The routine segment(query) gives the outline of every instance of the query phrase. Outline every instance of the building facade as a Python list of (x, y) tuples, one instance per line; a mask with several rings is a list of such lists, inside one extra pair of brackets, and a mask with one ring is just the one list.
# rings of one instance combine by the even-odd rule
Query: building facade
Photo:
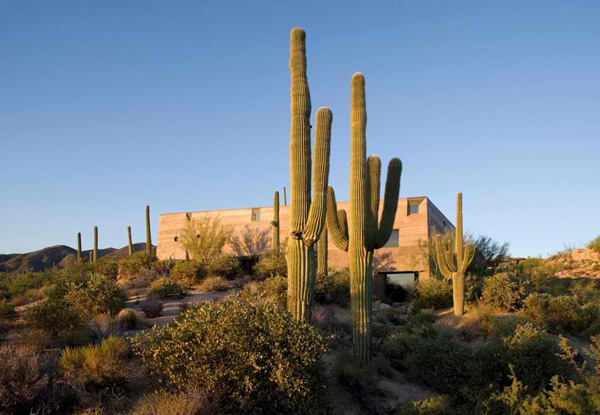
[[(376, 258), (381, 258), (387, 269), (405, 272), (418, 272), (421, 278), (429, 277), (428, 254), (429, 238), (434, 234), (453, 230), (454, 226), (438, 208), (426, 197), (400, 198), (392, 234), (386, 246), (376, 252)], [(235, 232), (242, 232), (248, 224), (270, 230), (273, 217), (273, 206), (263, 207), (160, 214), (157, 254), (159, 259), (169, 259), (182, 260), (186, 258), (186, 252), (179, 239), (187, 221), (208, 217), (219, 217), (222, 224), (231, 226)], [(341, 269), (348, 266), (347, 253), (338, 249), (329, 237), (328, 264), (330, 268)], [(285, 241), (289, 233), (290, 206), (280, 206), (280, 241)], [(349, 209), (349, 202), (338, 202), (338, 209)], [(224, 250), (231, 251), (228, 245)], [(381, 202), (380, 215), (383, 207)]]

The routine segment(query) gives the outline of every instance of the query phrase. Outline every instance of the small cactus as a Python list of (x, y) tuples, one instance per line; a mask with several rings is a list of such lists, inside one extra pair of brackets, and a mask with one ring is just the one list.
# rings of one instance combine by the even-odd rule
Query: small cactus
[(470, 244), (463, 245), (463, 230), (462, 207), (462, 193), (458, 193), (457, 198), (457, 209), (456, 232), (454, 249), (448, 244), (444, 244), (440, 235), (436, 235), (436, 258), (439, 269), (444, 278), (453, 282), (453, 294), (454, 316), (460, 316), (464, 315), (465, 296), (465, 280), (464, 275), (474, 257), (476, 250), (474, 246)]
[(94, 247), (93, 251), (92, 262), (96, 263), (98, 260), (98, 227), (96, 226), (94, 226)]
[[(318, 110), (316, 116), (315, 143), (314, 154), (311, 160), (311, 127), (310, 123), (311, 107), (310, 95), (306, 71), (306, 60), (305, 33), (303, 29), (295, 28), (291, 31), (290, 40), (291, 106), (290, 160), (291, 192), (290, 235), (287, 252), (288, 280), (287, 303), (288, 310), (295, 320), (304, 322), (309, 321), (313, 299), (316, 274), (316, 262), (314, 245), (325, 225), (326, 211), (326, 199), (329, 169), (329, 162), (332, 113), (330, 109), (323, 107)], [(311, 202), (311, 163), (313, 168), (314, 195)]]
[(321, 235), (317, 243), (317, 275), (327, 275), (328, 271), (328, 262), (327, 264), (328, 256), (328, 232), (326, 226), (321, 233)]
[(146, 205), (146, 252), (148, 256), (148, 257), (152, 257), (152, 245), (151, 237), (150, 216), (150, 210), (149, 205)]
[(133, 254), (133, 247), (131, 230), (131, 226), (129, 226), (127, 227), (128, 237), (128, 256), (132, 256)]
[(77, 236), (77, 261), (79, 264), (82, 260), (82, 248), (81, 233), (78, 233)]
[(386, 184), (383, 212), (379, 222), (381, 160), (376, 156), (366, 157), (366, 118), (365, 81), (362, 74), (357, 73), (352, 76), (351, 93), (351, 149), (350, 172), (350, 220), (348, 225), (345, 210), (337, 210), (334, 188), (328, 187), (327, 227), (334, 243), (340, 249), (348, 252), (349, 258), (353, 328), (353, 343), (355, 355), (364, 362), (370, 359), (372, 323), (372, 266), (374, 251), (384, 246), (391, 234), (397, 209), (402, 165), (398, 158), (394, 158), (389, 162)]
[(280, 238), (279, 205), (279, 192), (275, 191), (274, 195), (273, 212), (273, 220), (271, 224), (273, 229), (272, 230), (272, 249), (274, 253), (280, 253)]

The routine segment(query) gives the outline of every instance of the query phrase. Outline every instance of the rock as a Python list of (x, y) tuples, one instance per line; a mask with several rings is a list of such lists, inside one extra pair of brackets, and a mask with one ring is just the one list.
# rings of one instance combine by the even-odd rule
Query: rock
[(385, 303), (381, 303), (379, 307), (379, 311), (384, 311), (388, 310), (393, 309), (393, 307)]
[(578, 261), (599, 261), (600, 259), (600, 253), (597, 252), (590, 249), (576, 249), (572, 252), (571, 256), (573, 260)]
[(408, 315), (412, 315), (414, 311), (413, 306), (411, 303), (407, 308), (406, 310), (406, 314)]
[(381, 300), (378, 300), (374, 302), (372, 306), (374, 312), (375, 311), (379, 311), (381, 305), (383, 304)]
[(429, 308), (425, 309), (421, 309), (420, 312), (424, 314), (433, 314), (433, 309)]
[(407, 309), (408, 311), (408, 307), (405, 305), (401, 305), (403, 306), (398, 306), (397, 309), (398, 310), (400, 314), (408, 314)]

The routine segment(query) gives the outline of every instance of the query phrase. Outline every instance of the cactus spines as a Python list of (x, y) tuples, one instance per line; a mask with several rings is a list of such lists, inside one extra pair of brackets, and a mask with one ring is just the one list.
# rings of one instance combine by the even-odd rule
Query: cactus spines
[(92, 260), (94, 263), (98, 261), (98, 227), (96, 226), (94, 226), (94, 246)]
[(131, 226), (129, 226), (127, 227), (128, 239), (128, 256), (132, 256), (133, 254), (133, 247), (131, 230)]
[(474, 257), (476, 249), (473, 245), (469, 244), (463, 245), (463, 230), (462, 207), (462, 193), (458, 193), (457, 198), (457, 208), (456, 231), (454, 249), (448, 244), (444, 244), (440, 235), (436, 235), (436, 257), (439, 269), (445, 279), (451, 279), (453, 283), (453, 297), (454, 315), (459, 316), (464, 315), (465, 293), (465, 287), (464, 274), (468, 268)]
[(327, 275), (328, 271), (328, 261), (327, 263), (328, 255), (328, 234), (327, 229), (325, 226), (321, 233), (321, 235), (317, 243), (317, 275)]
[[(320, 108), (316, 115), (315, 146), (313, 159), (311, 162), (311, 127), (310, 123), (311, 103), (306, 71), (305, 31), (299, 28), (295, 28), (291, 31), (290, 42), (291, 99), (290, 164), (291, 192), (290, 237), (288, 243), (287, 257), (288, 273), (288, 294), (287, 303), (290, 314), (298, 321), (309, 321), (316, 275), (316, 262), (314, 244), (318, 239), (325, 224), (326, 212), (326, 198), (329, 168), (329, 160), (332, 114), (328, 108)], [(314, 195), (311, 203), (311, 166), (314, 162), (312, 177), (314, 183)]]
[(280, 238), (279, 229), (280, 231), (279, 223), (280, 225), (279, 218), (279, 192), (275, 191), (274, 195), (273, 210), (273, 220), (271, 224), (273, 229), (272, 230), (272, 249), (274, 253), (279, 253), (280, 249)]
[(350, 218), (348, 222), (345, 210), (338, 210), (333, 188), (329, 186), (328, 193), (327, 228), (335, 245), (340, 249), (348, 252), (351, 283), (351, 291), (353, 326), (353, 343), (355, 355), (363, 361), (368, 361), (370, 357), (372, 318), (372, 264), (374, 251), (384, 246), (391, 234), (397, 209), (402, 165), (398, 158), (393, 158), (389, 163), (386, 183), (383, 212), (379, 220), (379, 204), (381, 160), (376, 156), (366, 157), (366, 118), (365, 84), (364, 75), (357, 73), (352, 76), (351, 93), (351, 150), (350, 173)]
[(150, 209), (149, 205), (146, 205), (146, 252), (149, 257), (152, 257), (152, 247), (151, 237), (150, 216)]
[(82, 260), (82, 246), (81, 237), (81, 233), (78, 233), (77, 236), (77, 262), (79, 262), (79, 264)]

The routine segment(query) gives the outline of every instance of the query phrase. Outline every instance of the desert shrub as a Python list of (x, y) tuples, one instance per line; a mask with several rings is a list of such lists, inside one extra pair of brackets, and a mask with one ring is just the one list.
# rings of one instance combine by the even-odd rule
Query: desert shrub
[(135, 329), (138, 323), (138, 318), (136, 312), (131, 309), (127, 308), (121, 310), (117, 316), (117, 320), (120, 328), (124, 330), (131, 330)]
[(324, 341), (310, 325), (295, 322), (288, 313), (283, 313), (276, 307), (259, 298), (245, 300), (235, 298), (226, 302), (204, 303), (181, 314), (171, 325), (153, 329), (148, 335), (134, 337), (133, 345), (144, 366), (167, 385), (184, 390), (189, 387), (196, 387), (217, 398), (222, 412), (265, 414), (270, 413), (288, 413), (293, 414), (324, 413), (323, 396), (325, 385), (320, 359), (325, 349)]
[(420, 280), (415, 283), (415, 288), (416, 298), (413, 305), (417, 308), (427, 308), (438, 309), (451, 307), (453, 302), (452, 293), (452, 286), (447, 280), (431, 277), (427, 279)]
[(185, 286), (191, 286), (200, 282), (206, 277), (206, 270), (202, 264), (193, 260), (188, 261), (181, 261), (176, 263), (173, 267), (170, 272), (170, 277)]
[(0, 321), (10, 322), (16, 319), (17, 315), (14, 305), (4, 300), (0, 300)]
[(132, 411), (133, 415), (216, 415), (217, 413), (212, 402), (201, 392), (193, 390), (191, 391), (176, 393), (170, 393), (166, 391), (158, 391), (154, 393), (146, 395), (136, 404)]
[(98, 260), (94, 265), (94, 269), (97, 274), (103, 275), (110, 278), (116, 279), (119, 274), (119, 265), (117, 259), (113, 257), (103, 257)]
[(258, 263), (253, 267), (253, 272), (260, 277), (267, 278), (277, 276), (287, 276), (287, 263), (285, 253), (279, 253), (269, 252), (260, 256)]
[(159, 317), (162, 313), (164, 307), (161, 301), (155, 298), (149, 298), (141, 305), (141, 309), (144, 313), (147, 318), (154, 318)]
[(337, 304), (346, 307), (350, 305), (350, 280), (348, 272), (331, 272), (326, 275), (318, 275), (316, 279), (314, 295), (315, 301), (324, 304)]
[(233, 233), (233, 229), (231, 226), (223, 225), (218, 217), (211, 218), (207, 217), (187, 221), (179, 239), (181, 244), (190, 254), (193, 259), (205, 264), (209, 263), (211, 259), (221, 254), (224, 246), (230, 239)]
[(240, 263), (238, 259), (230, 255), (221, 254), (223, 255), (218, 255), (210, 259), (208, 263), (207, 270), (209, 275), (215, 277), (221, 277), (229, 279), (234, 279), (241, 276), (243, 273)]
[(0, 277), (0, 298), (12, 299), (12, 298), (24, 295), (26, 292), (38, 289), (48, 283), (48, 280), (44, 273), (38, 272), (27, 272), (23, 273), (8, 275), (6, 274)]
[(98, 314), (91, 319), (89, 326), (100, 338), (110, 335), (114, 334), (118, 329), (118, 321), (112, 316), (108, 314)]
[(581, 305), (588, 303), (595, 302), (600, 304), (600, 281), (596, 280), (586, 280), (588, 281), (575, 280), (569, 288), (570, 293)]
[(98, 333), (93, 330), (92, 328), (83, 326), (85, 327), (79, 327), (69, 331), (64, 332), (58, 336), (55, 340), (54, 345), (61, 347), (78, 347), (87, 345), (95, 341), (99, 338)]
[[(352, 355), (340, 354), (334, 360), (333, 373), (339, 384), (343, 386), (360, 404), (369, 413), (378, 413), (376, 404), (370, 397), (379, 394), (378, 380), (380, 372), (389, 370), (385, 366), (389, 366), (389, 361), (383, 362), (380, 358), (376, 358), (368, 363), (364, 363)], [(384, 367), (381, 368), (382, 362)]]
[(557, 331), (578, 332), (586, 328), (582, 309), (575, 298), (568, 296), (561, 296), (553, 297), (547, 294), (531, 293), (524, 302), (524, 314), (529, 318), (549, 329)]
[(123, 382), (127, 376), (128, 370), (126, 362), (126, 358), (128, 353), (128, 346), (126, 341), (118, 337), (111, 336), (102, 341), (100, 344), (74, 348), (67, 348), (62, 351), (58, 364), (61, 376), (67, 384), (76, 389), (83, 387), (94, 386), (104, 386), (115, 385)]
[(26, 347), (9, 344), (0, 345), (0, 413), (5, 414), (30, 413), (30, 409), (34, 406), (34, 402), (44, 389), (43, 378), (45, 374), (43, 369), (45, 363), (40, 354), (33, 347)]
[(82, 316), (86, 316), (90, 317), (97, 314), (107, 314), (114, 315), (124, 306), (125, 298), (124, 292), (114, 279), (100, 274), (92, 274), (86, 282), (73, 287), (69, 291), (65, 296), (65, 301), (78, 313)]
[(169, 278), (159, 278), (151, 283), (150, 287), (149, 296), (155, 296), (159, 298), (181, 298), (184, 294), (183, 289), (179, 283)]
[(591, 249), (599, 253), (600, 253), (600, 236), (598, 236), (595, 238), (587, 244), (587, 248)]
[(392, 365), (399, 368), (404, 369), (408, 367), (405, 360), (408, 355), (414, 353), (417, 348), (419, 340), (419, 336), (415, 333), (404, 331), (397, 331), (392, 333), (383, 341), (382, 350), (384, 356), (391, 361)]
[(51, 298), (28, 309), (25, 314), (25, 318), (26, 324), (31, 328), (46, 331), (54, 336), (83, 326), (84, 322), (81, 316), (63, 300)]
[(452, 409), (452, 404), (450, 400), (447, 396), (436, 396), (434, 397), (416, 401), (404, 402), (399, 408), (398, 415), (461, 415), (464, 413), (460, 409), (456, 410)]
[(141, 251), (133, 254), (133, 255), (121, 258), (118, 264), (119, 268), (119, 276), (122, 278), (131, 278), (144, 271), (150, 269), (155, 261), (155, 259), (147, 255), (146, 251)]
[(285, 309), (287, 301), (287, 279), (280, 276), (268, 278), (261, 282), (253, 282), (245, 286), (242, 292), (242, 297), (246, 299), (256, 296), (260, 296), (270, 303), (276, 304), (280, 308)]
[(237, 256), (255, 257), (263, 254), (269, 247), (271, 238), (270, 237), (271, 230), (268, 228), (262, 228), (257, 225), (247, 224), (241, 232), (233, 233), (229, 241), (231, 247)]
[(497, 273), (484, 279), (482, 293), (480, 301), (485, 305), (489, 306), (497, 310), (506, 312), (515, 310), (520, 307), (525, 293), (525, 289), (507, 273)]
[(213, 277), (209, 277), (204, 280), (199, 287), (200, 292), (213, 292), (226, 291), (232, 286), (229, 282), (223, 278), (218, 276)]

